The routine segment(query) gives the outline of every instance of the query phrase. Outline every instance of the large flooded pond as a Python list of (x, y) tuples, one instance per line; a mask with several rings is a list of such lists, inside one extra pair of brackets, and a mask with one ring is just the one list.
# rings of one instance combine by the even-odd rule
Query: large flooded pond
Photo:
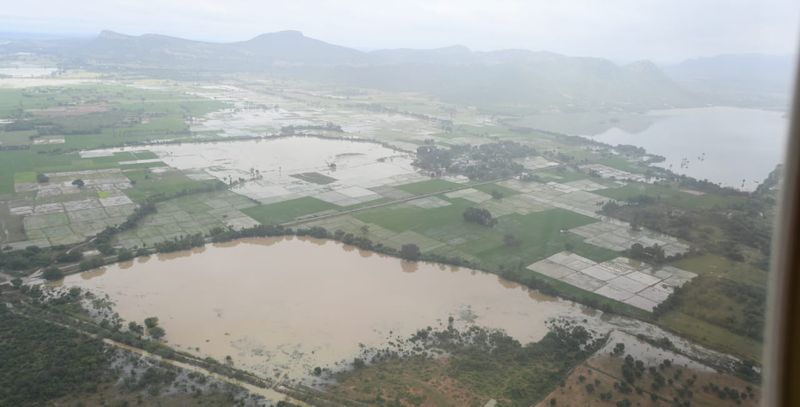
[(723, 360), (729, 358), (690, 343), (643, 322), (621, 317), (611, 317), (571, 302), (544, 295), (487, 273), (435, 264), (407, 262), (329, 241), (291, 238), (247, 239), (174, 254), (146, 257), (67, 277), (62, 284), (88, 289), (100, 295), (107, 294), (114, 303), (114, 309), (124, 320), (142, 322), (146, 317), (157, 316), (166, 331), (166, 340), (171, 346), (222, 361), (231, 356), (236, 366), (266, 377), (295, 380), (309, 379), (309, 372), (316, 366), (337, 368), (337, 362), (351, 362), (363, 346), (380, 348), (399, 338), (406, 339), (420, 328), (445, 325), (452, 316), (457, 328), (469, 324), (502, 329), (523, 343), (539, 340), (547, 333), (547, 320), (560, 317), (582, 324), (600, 333), (616, 330), (655, 337), (667, 336), (684, 353)]
[(413, 263), (354, 249), (331, 241), (292, 238), (246, 240), (173, 255), (154, 256), (112, 266), (105, 269), (67, 277), (64, 284), (109, 294), (122, 318), (141, 322), (146, 317), (157, 316), (167, 333), (166, 340), (172, 345), (221, 360), (230, 355), (236, 365), (272, 377), (277, 373), (301, 378), (316, 366), (325, 366), (357, 355), (360, 346), (382, 346), (390, 336), (406, 338), (419, 329), (440, 324), (451, 316), (459, 323), (471, 322), (488, 327), (501, 328), (523, 342), (539, 340), (546, 332), (545, 320), (562, 315), (583, 316), (582, 307), (528, 290), (490, 274), (424, 263)]
[(645, 148), (648, 152), (666, 157), (666, 162), (657, 164), (678, 173), (747, 190), (753, 190), (783, 159), (788, 121), (783, 112), (729, 107), (709, 107), (689, 109), (677, 109), (654, 111), (644, 115), (653, 120), (652, 124), (639, 131), (624, 130), (614, 127), (598, 134), (590, 135), (593, 139), (613, 145), (628, 144)]

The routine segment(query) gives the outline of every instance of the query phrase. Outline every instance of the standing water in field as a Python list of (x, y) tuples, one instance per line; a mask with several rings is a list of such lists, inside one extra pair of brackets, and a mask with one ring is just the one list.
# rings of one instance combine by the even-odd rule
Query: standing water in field
[(336, 367), (336, 362), (352, 360), (363, 347), (386, 347), (390, 340), (406, 339), (419, 329), (446, 324), (452, 316), (457, 327), (472, 323), (485, 327), (502, 329), (522, 343), (540, 340), (547, 332), (546, 322), (552, 318), (565, 317), (601, 331), (612, 329), (670, 337), (684, 352), (697, 352), (705, 357), (719, 356), (670, 335), (648, 324), (622, 317), (606, 318), (577, 304), (547, 296), (484, 272), (435, 264), (408, 262), (325, 240), (290, 238), (246, 239), (189, 251), (143, 258), (68, 277), (62, 283), (68, 287), (79, 287), (110, 296), (116, 310), (124, 320), (141, 322), (147, 317), (156, 316), (166, 331), (166, 340), (171, 346), (222, 361), (229, 355), (236, 366), (270, 378), (303, 379), (316, 367)]
[(186, 172), (194, 179), (214, 178), (227, 183), (239, 181), (232, 191), (263, 203), (277, 202), (304, 196), (310, 196), (342, 206), (352, 205), (380, 198), (378, 194), (368, 188), (391, 184), (407, 183), (427, 179), (418, 173), (412, 165), (413, 155), (390, 148), (375, 142), (295, 136), (256, 140), (175, 144), (158, 144), (141, 147), (83, 151), (81, 155), (98, 156), (109, 155), (122, 151), (149, 150), (170, 166)]
[(467, 269), (424, 263), (411, 263), (322, 240), (289, 238), (290, 239), (251, 239), (185, 252), (140, 259), (107, 267), (104, 271), (68, 276), (63, 284), (108, 294), (116, 304), (114, 308), (125, 320), (142, 322), (146, 317), (157, 316), (170, 345), (219, 360), (231, 356), (236, 366), (270, 377), (278, 373), (293, 378), (303, 377), (316, 366), (329, 366), (343, 359), (351, 360), (360, 350), (360, 344), (370, 347), (384, 346), (388, 336), (406, 338), (419, 329), (446, 323), (451, 315), (458, 324), (469, 322), (502, 329), (523, 342), (539, 340), (547, 331), (545, 320), (564, 315), (584, 316), (580, 306), (531, 291), (492, 275)]

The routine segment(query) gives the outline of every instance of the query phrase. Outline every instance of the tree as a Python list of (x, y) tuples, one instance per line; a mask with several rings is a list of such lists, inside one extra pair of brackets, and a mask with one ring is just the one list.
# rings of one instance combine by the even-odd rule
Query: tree
[(82, 188), (85, 184), (85, 182), (81, 179), (74, 179), (71, 184), (79, 188)]
[(79, 270), (84, 271), (103, 266), (104, 262), (103, 258), (99, 256), (94, 256), (84, 260), (79, 263)]
[(515, 247), (519, 246), (522, 242), (514, 235), (509, 233), (504, 235), (504, 245), (507, 247)]
[(635, 244), (632, 244), (629, 250), (629, 255), (631, 258), (638, 259), (642, 259), (644, 256), (644, 247), (642, 244), (638, 243), (633, 243)]
[(165, 332), (163, 328), (156, 326), (155, 327), (149, 328), (148, 329), (148, 334), (154, 339), (158, 340), (164, 337), (165, 336)]
[(115, 251), (114, 247), (112, 246), (107, 242), (104, 242), (96, 245), (99, 252), (104, 255), (110, 255), (114, 253)]
[(625, 351), (625, 344), (621, 342), (619, 342), (615, 344), (615, 346), (612, 351), (612, 355), (617, 356), (621, 356)]
[(49, 177), (46, 175), (42, 173), (37, 173), (36, 178), (38, 183), (45, 183), (49, 182)]
[(503, 198), (504, 196), (503, 192), (496, 189), (493, 189), (490, 193), (493, 199), (499, 200)]
[(495, 225), (497, 221), (491, 214), (487, 209), (483, 208), (467, 207), (463, 213), (463, 217), (465, 221), (479, 224), (485, 226), (491, 227)]
[(149, 317), (144, 320), (145, 326), (149, 329), (153, 328), (157, 326), (159, 321), (157, 317)]
[(70, 252), (64, 252), (56, 256), (56, 260), (60, 263), (72, 263), (77, 262), (83, 259), (83, 253), (77, 250), (74, 250)]
[(128, 325), (128, 330), (139, 335), (142, 335), (144, 331), (144, 328), (139, 324), (134, 321), (130, 321)]
[(124, 248), (120, 249), (117, 253), (117, 260), (120, 261), (127, 261), (133, 259), (134, 255), (134, 254), (131, 250)]
[(419, 259), (421, 255), (420, 249), (417, 245), (413, 244), (406, 244), (402, 246), (400, 252), (400, 257), (407, 260), (415, 261)]
[(64, 276), (63, 274), (58, 268), (54, 267), (49, 267), (44, 270), (42, 275), (44, 279), (48, 280), (49, 281), (53, 281), (62, 279)]

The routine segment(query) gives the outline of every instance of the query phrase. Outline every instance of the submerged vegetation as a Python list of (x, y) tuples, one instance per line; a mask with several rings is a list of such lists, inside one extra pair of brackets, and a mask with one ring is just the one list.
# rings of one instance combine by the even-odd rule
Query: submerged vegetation
[(550, 331), (540, 341), (523, 345), (502, 332), (472, 326), (462, 330), (454, 328), (452, 323), (445, 327), (422, 329), (397, 346), (402, 350), (386, 349), (366, 349), (352, 370), (336, 375), (339, 382), (331, 391), (336, 395), (343, 395), (356, 401), (368, 404), (394, 403), (398, 405), (419, 405), (429, 403), (445, 405), (471, 405), (495, 398), (503, 405), (530, 406), (539, 401), (565, 378), (568, 372), (576, 365), (598, 350), (604, 341), (582, 327), (561, 321), (550, 325)]
[[(144, 320), (151, 340), (140, 338), (145, 328), (131, 320), (127, 332), (123, 329), (118, 315), (92, 316), (86, 304), (93, 303), (92, 307), (109, 307), (102, 299), (76, 288), (54, 291), (44, 290), (38, 286), (21, 286), (1, 291), (5, 301), (0, 307), (0, 341), (4, 349), (0, 354), (0, 405), (33, 406), (54, 404), (127, 405), (139, 404), (154, 405), (164, 402), (173, 402), (179, 405), (196, 404), (256, 406), (259, 400), (239, 387), (210, 376), (209, 372), (263, 386), (261, 381), (213, 360), (202, 360), (175, 351), (156, 342), (164, 333), (155, 317)], [(186, 370), (173, 364), (175, 360), (199, 367), (199, 371)]]

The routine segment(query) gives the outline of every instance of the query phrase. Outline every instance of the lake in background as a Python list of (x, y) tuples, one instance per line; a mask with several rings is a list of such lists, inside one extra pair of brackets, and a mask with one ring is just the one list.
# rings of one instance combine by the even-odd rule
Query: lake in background
[(654, 119), (651, 125), (639, 131), (622, 130), (614, 127), (597, 134), (584, 134), (592, 139), (613, 145), (628, 144), (643, 147), (650, 153), (664, 156), (666, 161), (657, 165), (688, 176), (747, 190), (753, 190), (783, 159), (788, 121), (784, 112), (730, 107), (707, 107), (703, 108), (659, 110), (646, 113)]

